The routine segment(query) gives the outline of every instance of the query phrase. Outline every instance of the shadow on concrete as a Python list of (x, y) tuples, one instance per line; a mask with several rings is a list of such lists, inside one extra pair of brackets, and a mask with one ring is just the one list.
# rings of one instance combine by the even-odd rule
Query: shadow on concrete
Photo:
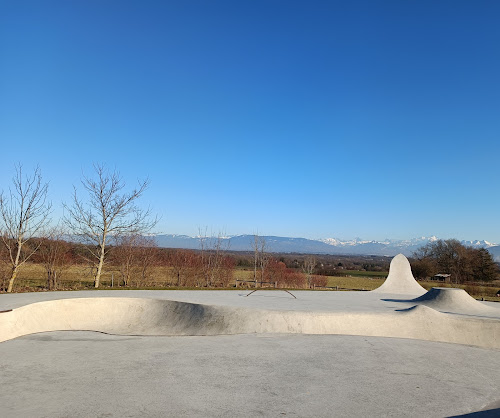
[(496, 408), (494, 409), (490, 409), (471, 413), (460, 415), (451, 416), (450, 418), (465, 417), (489, 418), (496, 418), (500, 417), (500, 408)]
[(393, 302), (411, 302), (415, 300), (416, 299), (394, 299), (389, 298), (385, 299), (381, 299), (382, 301)]

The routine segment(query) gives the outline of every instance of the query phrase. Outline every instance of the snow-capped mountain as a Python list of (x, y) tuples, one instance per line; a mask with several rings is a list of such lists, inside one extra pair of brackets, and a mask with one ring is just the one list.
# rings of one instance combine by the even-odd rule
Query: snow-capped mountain
[(485, 240), (479, 241), (481, 240), (476, 240), (472, 241), (461, 241), (462, 244), (467, 246), (471, 246), (477, 248), (488, 248), (493, 247), (498, 245), (499, 244), (492, 243)]
[(423, 237), (415, 238), (408, 240), (402, 240), (386, 239), (382, 241), (378, 241), (372, 240), (373, 241), (364, 240), (360, 238), (356, 238), (352, 240), (343, 240), (336, 238), (332, 238), (318, 239), (318, 241), (323, 242), (330, 245), (338, 247), (350, 247), (359, 245), (370, 244), (378, 244), (390, 246), (404, 247), (415, 246), (415, 245), (420, 246), (438, 240), (438, 238), (434, 236), (429, 237)]
[[(327, 244), (338, 247), (350, 247), (358, 245), (371, 244), (377, 244), (397, 247), (406, 248), (406, 247), (421, 246), (431, 242), (437, 241), (439, 239), (435, 236), (431, 236), (429, 237), (420, 237), (407, 240), (402, 240), (386, 239), (382, 241), (369, 241), (358, 238), (351, 240), (343, 240), (336, 238), (327, 238), (317, 240)], [(463, 240), (460, 242), (464, 245), (476, 248), (487, 248), (499, 245), (485, 240)]]
[[(369, 241), (358, 238), (351, 240), (343, 240), (336, 238), (319, 239), (319, 241), (338, 247), (346, 247), (371, 243), (375, 243), (394, 246), (403, 247), (418, 245), (424, 245), (430, 242), (438, 241), (436, 240), (440, 239), (435, 236), (429, 237), (420, 237), (407, 240), (402, 240), (386, 239), (382, 241)], [(487, 248), (499, 245), (485, 240), (463, 240), (460, 242), (464, 245), (479, 248)]]
[[(314, 240), (310, 239), (272, 236), (263, 236), (268, 252), (285, 253), (304, 253), (360, 255), (376, 255), (393, 256), (400, 253), (410, 256), (418, 249), (428, 243), (438, 240), (436, 236), (422, 237), (406, 240), (398, 240), (388, 239), (381, 241), (371, 241), (358, 238), (350, 240), (344, 240), (336, 238), (329, 238)], [(183, 235), (156, 235), (156, 240), (159, 247), (196, 249), (200, 248), (200, 238)], [(252, 251), (253, 235), (221, 236), (223, 247), (235, 251)], [(463, 245), (491, 249), (492, 255), (498, 250), (498, 245), (487, 241), (462, 241)]]

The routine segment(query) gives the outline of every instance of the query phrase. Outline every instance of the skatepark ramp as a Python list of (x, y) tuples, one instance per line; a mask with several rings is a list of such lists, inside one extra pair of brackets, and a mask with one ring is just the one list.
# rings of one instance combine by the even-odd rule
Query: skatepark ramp
[(339, 334), (405, 338), (473, 345), (486, 348), (500, 349), (500, 319), (489, 319), (460, 316), (439, 312), (427, 306), (417, 305), (409, 309), (384, 311), (350, 311), (320, 312), (257, 309), (229, 306), (211, 305), (155, 299), (135, 298), (96, 297), (53, 300), (28, 304), (0, 314), (0, 341), (5, 341), (24, 335), (42, 332), (71, 330), (92, 331), (122, 335), (162, 335), (169, 336), (192, 335), (221, 335), (259, 333)]
[(388, 277), (380, 287), (372, 291), (377, 293), (398, 294), (421, 295), (426, 292), (426, 289), (419, 285), (413, 276), (410, 264), (407, 258), (402, 254), (397, 254), (391, 261)]
[(458, 288), (454, 288), (434, 287), (425, 294), (417, 298), (410, 300), (409, 303), (415, 303), (425, 305), (439, 311), (445, 311), (479, 315), (498, 314), (498, 309), (486, 305), (470, 296), (464, 289)]

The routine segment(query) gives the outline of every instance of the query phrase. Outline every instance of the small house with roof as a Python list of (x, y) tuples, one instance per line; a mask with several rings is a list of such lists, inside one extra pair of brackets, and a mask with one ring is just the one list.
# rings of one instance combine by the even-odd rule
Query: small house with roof
[(451, 274), (445, 274), (439, 273), (441, 274), (437, 274), (430, 278), (431, 281), (435, 281), (443, 283), (451, 283)]

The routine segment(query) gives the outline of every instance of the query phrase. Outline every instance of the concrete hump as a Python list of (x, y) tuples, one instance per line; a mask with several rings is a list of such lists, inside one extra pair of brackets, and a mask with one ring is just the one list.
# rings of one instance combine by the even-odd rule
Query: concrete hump
[(410, 264), (407, 258), (402, 254), (397, 254), (392, 260), (390, 264), (389, 275), (381, 286), (372, 291), (378, 293), (397, 294), (422, 295), (426, 293), (426, 289), (419, 285), (413, 276), (412, 273)]
[(439, 300), (439, 291), (436, 297), (422, 298), (417, 306), (405, 311), (348, 311), (317, 312), (305, 311), (253, 309), (218, 305), (209, 305), (160, 299), (103, 297), (50, 300), (22, 306), (0, 314), (0, 342), (26, 335), (43, 332), (71, 330), (92, 331), (118, 335), (145, 335), (194, 336), (248, 334), (328, 334), (359, 335), (418, 339), (474, 345), (479, 347), (500, 349), (500, 320), (496, 318), (472, 318), (440, 312), (430, 306), (421, 306), (425, 300)]
[(464, 289), (458, 288), (450, 288), (434, 287), (420, 297), (411, 300), (411, 302), (419, 303), (440, 311), (445, 311), (471, 313), (472, 312), (479, 314), (500, 313), (500, 309), (486, 305), (470, 296)]

